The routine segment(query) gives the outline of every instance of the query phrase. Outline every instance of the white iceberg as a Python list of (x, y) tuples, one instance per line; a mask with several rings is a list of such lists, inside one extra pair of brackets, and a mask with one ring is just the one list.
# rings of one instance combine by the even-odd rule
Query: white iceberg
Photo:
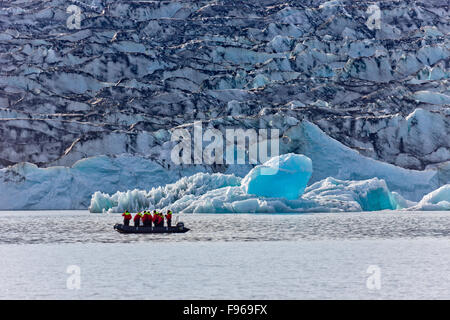
[(293, 213), (320, 212), (350, 212), (369, 211), (389, 209), (395, 209), (399, 207), (384, 181), (376, 178), (363, 181), (343, 181), (332, 178), (327, 178), (308, 187), (302, 197), (294, 200), (256, 196), (247, 194), (243, 187), (227, 187), (210, 191), (203, 195), (196, 197), (190, 196), (182, 198), (164, 209), (170, 209), (175, 212), (194, 213)]
[(312, 200), (324, 208), (338, 208), (344, 211), (372, 211), (397, 209), (401, 208), (394, 195), (389, 190), (384, 180), (376, 178), (359, 181), (345, 181), (329, 177), (308, 187), (303, 197), (306, 200)]
[[(90, 208), (91, 212), (122, 212), (126, 210), (134, 211), (157, 208), (164, 211), (170, 209), (175, 212), (181, 213), (284, 213), (370, 211), (401, 208), (392, 194), (388, 189), (384, 181), (376, 178), (362, 181), (344, 181), (332, 178), (327, 178), (308, 187), (302, 197), (292, 200), (281, 197), (269, 197), (257, 196), (247, 193), (243, 185), (239, 185), (241, 178), (232, 175), (199, 173), (193, 176), (162, 188), (154, 188), (149, 191), (136, 190), (124, 192), (118, 192), (111, 196), (98, 192), (93, 195)], [(223, 186), (218, 188), (210, 187), (203, 187), (204, 193), (195, 191), (198, 181), (207, 182), (215, 186)]]
[(421, 201), (414, 206), (407, 209), (417, 211), (421, 210), (426, 211), (430, 211), (434, 210), (437, 211), (446, 210), (450, 210), (450, 184), (447, 184), (432, 192), (424, 196)]
[(192, 196), (199, 196), (204, 194), (211, 190), (218, 189), (228, 186), (239, 186), (242, 179), (233, 175), (198, 173), (191, 176), (182, 178), (173, 184), (169, 184), (163, 187), (159, 187), (153, 188), (149, 191), (140, 190), (136, 189), (123, 192), (117, 192), (111, 196), (105, 193), (99, 192), (95, 192), (91, 199), (91, 203), (89, 207), (90, 212), (94, 213), (111, 212), (122, 212), (126, 210), (134, 212), (144, 209), (151, 208), (164, 208), (182, 198)]

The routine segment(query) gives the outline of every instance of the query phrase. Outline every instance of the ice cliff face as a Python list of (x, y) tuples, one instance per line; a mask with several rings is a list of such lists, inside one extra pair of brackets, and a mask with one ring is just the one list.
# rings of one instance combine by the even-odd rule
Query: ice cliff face
[[(229, 116), (256, 117), (266, 108), (284, 113), (293, 109), (297, 118), (310, 120), (335, 139), (367, 156), (407, 168), (421, 169), (450, 159), (449, 116), (450, 93), (448, 83), (450, 14), (447, 0), (378, 2), (381, 14), (380, 28), (367, 26), (371, 16), (366, 1), (288, 1), (284, 0), (228, 1), (81, 1), (52, 0), (48, 1), (2, 1), (0, 25), (0, 164), (4, 167), (24, 160), (44, 166), (69, 165), (86, 156), (119, 154), (124, 152), (160, 158), (151, 150), (162, 141), (157, 131), (200, 119), (220, 118)], [(80, 29), (68, 29), (67, 20), (71, 14), (65, 11), (71, 3), (81, 9)], [(232, 125), (243, 120), (229, 120)]]
[[(82, 158), (105, 155), (111, 157), (105, 170), (109, 172), (111, 163), (118, 164), (115, 156), (123, 153), (151, 159), (152, 170), (164, 172), (166, 179), (159, 184), (173, 183), (182, 176), (200, 171), (230, 173), (239, 170), (225, 165), (173, 169), (169, 158), (171, 130), (183, 125), (190, 127), (195, 120), (204, 120), (205, 126), (217, 128), (278, 128), (282, 137), (282, 153), (295, 152), (309, 156), (316, 166), (310, 182), (317, 182), (330, 176), (340, 179), (369, 179), (379, 173), (391, 190), (405, 192), (410, 199), (417, 201), (426, 193), (450, 181), (450, 92), (449, 88), (450, 24), (449, 4), (447, 0), (385, 1), (377, 3), (380, 20), (366, 1), (274, 0), (246, 1), (173, 1), (67, 0), (21, 1), (4, 0), (0, 5), (0, 168), (26, 161), (44, 167), (59, 165), (70, 167)], [(427, 176), (422, 180), (407, 178), (418, 182), (419, 186), (408, 186), (388, 177), (389, 173), (369, 164), (372, 158), (402, 168), (419, 170), (412, 175)], [(4, 186), (12, 180), (28, 181), (3, 190), (23, 189), (30, 182), (20, 166), (3, 170), (0, 174)], [(98, 186), (98, 190), (106, 192), (125, 191), (125, 176)], [(69, 29), (67, 21), (72, 14), (66, 10), (72, 4), (81, 10), (80, 28)], [(353, 164), (361, 162), (365, 165), (352, 167), (337, 163), (350, 159)], [(84, 198), (66, 206), (85, 206), (89, 198)], [(327, 147), (340, 152), (337, 156), (326, 151)], [(248, 166), (239, 173), (243, 176), (252, 168)], [(148, 187), (159, 185), (154, 181), (148, 182)], [(66, 167), (69, 177), (74, 170)]]

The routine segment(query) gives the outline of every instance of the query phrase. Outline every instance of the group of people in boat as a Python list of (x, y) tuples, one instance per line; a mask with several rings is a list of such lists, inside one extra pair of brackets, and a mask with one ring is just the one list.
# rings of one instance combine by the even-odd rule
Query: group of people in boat
[(167, 221), (167, 225), (170, 229), (172, 218), (172, 213), (169, 209), (165, 215), (153, 209), (153, 213), (147, 210), (143, 211), (140, 211), (133, 217), (129, 211), (125, 211), (122, 215), (124, 218), (124, 225), (129, 226), (131, 219), (133, 219), (135, 227), (139, 227), (142, 220), (142, 226), (147, 227), (164, 227), (164, 217)]

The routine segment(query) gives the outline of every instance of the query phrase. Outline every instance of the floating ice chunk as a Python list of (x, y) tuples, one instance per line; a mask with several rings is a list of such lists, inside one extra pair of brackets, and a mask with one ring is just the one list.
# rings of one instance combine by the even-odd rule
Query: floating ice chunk
[(307, 156), (291, 153), (272, 158), (262, 165), (257, 166), (251, 170), (243, 180), (242, 185), (247, 193), (267, 197), (277, 197), (289, 199), (296, 199), (301, 196), (312, 174), (312, 161)]
[(107, 194), (97, 191), (92, 195), (91, 200), (91, 204), (88, 210), (92, 213), (102, 213), (108, 210), (114, 206), (114, 204), (112, 198)]
[(99, 192), (95, 192), (91, 200), (91, 205), (89, 208), (90, 212), (95, 213), (101, 213), (107, 211), (112, 208), (114, 208), (114, 212), (122, 212), (126, 210), (133, 212), (139, 211), (145, 208), (150, 208), (150, 201), (145, 191), (134, 189), (136, 190), (129, 190), (125, 192), (117, 192), (111, 197), (104, 193)]
[(388, 188), (384, 180), (376, 178), (359, 181), (352, 181), (340, 180), (330, 177), (313, 184), (306, 189), (303, 199), (307, 199), (312, 200), (325, 207), (336, 207), (337, 203), (341, 202), (341, 207), (347, 211), (373, 211), (389, 209), (398, 209), (399, 207), (394, 197)]
[(432, 210), (450, 210), (450, 184), (446, 184), (438, 189), (431, 192), (423, 197), (421, 201), (416, 205), (412, 207), (408, 208), (408, 210), (427, 210), (425, 211)]
[(211, 190), (219, 189), (228, 186), (238, 186), (242, 179), (233, 175), (199, 173), (188, 177), (184, 177), (180, 179), (175, 183), (161, 187), (153, 188), (149, 191), (135, 189), (124, 192), (117, 192), (112, 195), (100, 192), (93, 193), (89, 209), (91, 213), (114, 212), (122, 212), (126, 210), (136, 212), (140, 210), (156, 208), (164, 208), (180, 199), (186, 201), (195, 196), (200, 196)]
[(396, 201), (397, 197), (388, 190), (385, 181), (377, 178), (360, 181), (345, 181), (332, 178), (327, 178), (306, 188), (305, 193), (301, 198), (292, 200), (281, 198), (256, 196), (246, 193), (243, 187), (228, 187), (209, 191), (201, 196), (187, 196), (178, 200), (168, 207), (175, 212), (192, 213), (293, 213), (316, 212), (347, 212), (370, 211), (402, 208)]
[(397, 205), (397, 209), (403, 209), (411, 207), (417, 204), (417, 202), (411, 201), (406, 199), (396, 192), (391, 192), (391, 194), (394, 200)]
[[(450, 185), (445, 186), (425, 196), (420, 203), (410, 202), (398, 194), (389, 190), (384, 180), (376, 178), (357, 181), (341, 180), (330, 177), (315, 183), (306, 188), (302, 197), (291, 200), (284, 197), (270, 197), (251, 194), (247, 193), (244, 185), (239, 177), (217, 173), (213, 174), (199, 173), (192, 176), (182, 178), (176, 183), (153, 189), (149, 191), (135, 190), (124, 192), (118, 192), (111, 196), (98, 192), (93, 195), (90, 208), (91, 212), (121, 212), (125, 210), (136, 211), (151, 208), (157, 208), (163, 211), (170, 209), (174, 212), (181, 213), (294, 213), (317, 212), (349, 212), (404, 209), (413, 210), (450, 210)], [(274, 189), (279, 187), (268, 184)]]

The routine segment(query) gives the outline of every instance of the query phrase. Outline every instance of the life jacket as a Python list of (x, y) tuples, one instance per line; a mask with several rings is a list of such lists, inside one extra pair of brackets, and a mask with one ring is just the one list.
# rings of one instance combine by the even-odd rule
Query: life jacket
[(140, 212), (136, 214), (133, 221), (136, 221), (134, 222), (140, 221), (141, 217), (144, 221), (144, 218), (142, 216), (142, 212), (141, 214)]
[(147, 222), (148, 221), (152, 221), (152, 218), (150, 213), (146, 211), (144, 214), (143, 219), (143, 221)]
[(129, 212), (125, 212), (121, 215), (123, 216), (125, 220), (131, 220), (132, 216)]
[(166, 218), (167, 220), (171, 220), (172, 218), (172, 213), (170, 212), (166, 214)]

